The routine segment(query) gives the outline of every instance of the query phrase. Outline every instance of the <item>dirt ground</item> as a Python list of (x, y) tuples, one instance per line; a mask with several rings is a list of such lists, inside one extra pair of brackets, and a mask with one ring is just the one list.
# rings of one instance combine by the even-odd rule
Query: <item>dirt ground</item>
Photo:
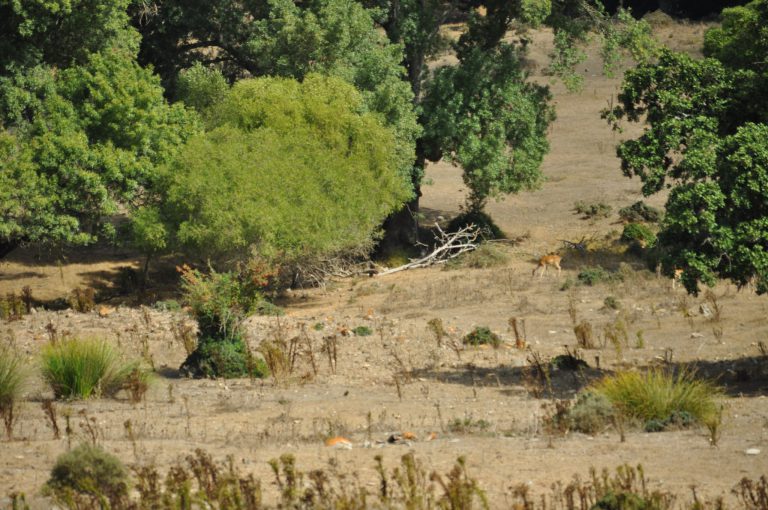
[[(218, 461), (231, 454), (240, 468), (264, 479), (266, 492), (273, 491), (268, 460), (292, 452), (303, 471), (321, 467), (334, 458), (342, 468), (374, 484), (374, 455), (383, 454), (386, 466), (396, 465), (402, 455), (412, 450), (428, 469), (446, 473), (458, 456), (466, 456), (470, 475), (478, 479), (495, 508), (507, 508), (511, 487), (525, 482), (537, 493), (590, 469), (642, 464), (652, 486), (687, 496), (694, 484), (699, 495), (725, 496), (741, 478), (768, 474), (768, 362), (757, 347), (768, 335), (768, 300), (723, 282), (707, 297), (692, 298), (634, 260), (599, 249), (584, 255), (564, 252), (562, 275), (530, 276), (538, 256), (563, 247), (560, 240), (599, 239), (621, 228), (615, 210), (641, 199), (639, 182), (622, 177), (613, 147), (619, 139), (599, 117), (621, 81), (603, 76), (596, 57), (583, 63), (584, 91), (578, 94), (566, 93), (560, 84), (553, 84), (558, 118), (551, 131), (551, 152), (543, 163), (547, 181), (539, 190), (490, 204), (487, 211), (509, 235), (525, 237), (520, 243), (503, 246), (511, 261), (490, 269), (424, 269), (379, 277), (334, 281), (322, 289), (296, 290), (282, 303), (287, 313), (283, 318), (253, 317), (246, 324), (253, 349), (266, 337), (300, 337), (316, 356), (317, 376), (306, 354), (289, 380), (190, 380), (177, 377), (186, 350), (173, 334), (174, 326), (189, 320), (181, 313), (123, 306), (104, 317), (70, 311), (38, 311), (21, 320), (0, 325), (0, 335), (33, 359), (51, 335), (102, 336), (116, 341), (129, 355), (153, 360), (158, 376), (145, 401), (134, 406), (126, 399), (58, 403), (59, 426), (71, 415), (73, 444), (90, 436), (83, 424), (89, 421), (100, 444), (130, 464), (154, 464), (163, 471), (198, 447), (212, 453)], [(572, 317), (590, 322), (597, 332), (619, 320), (627, 326), (628, 342), (619, 350), (610, 345), (580, 352), (591, 367), (582, 374), (558, 370), (552, 373), (553, 394), (566, 399), (603, 373), (621, 368), (695, 363), (702, 375), (716, 378), (726, 391), (722, 437), (713, 448), (704, 429), (656, 433), (629, 430), (623, 443), (613, 428), (593, 437), (575, 433), (554, 437), (540, 425), (551, 403), (548, 392), (525, 376), (532, 351), (547, 359), (575, 346)], [(38, 508), (48, 508), (48, 502), (38, 494), (57, 455), (67, 450), (69, 438), (55, 439), (40, 404), (51, 393), (35, 378), (29, 387), (12, 440), (0, 442), (0, 508), (7, 505), (4, 495), (23, 490)], [(18, 291), (27, 284), (38, 299), (57, 299), (79, 285), (108, 289), (122, 267), (140, 264), (131, 254), (108, 250), (56, 264), (33, 253), (16, 253), (0, 265), (0, 292)], [(460, 171), (444, 162), (429, 166), (423, 201), (425, 222), (457, 214), (465, 194)], [(584, 266), (598, 264), (622, 272), (622, 282), (559, 289)], [(450, 344), (476, 326), (487, 326), (501, 335), (505, 344), (499, 349), (468, 348), (457, 352)], [(662, 38), (691, 51), (700, 43), (704, 26), (675, 24), (659, 28)], [(575, 201), (608, 203), (615, 211), (608, 219), (584, 220), (572, 210)], [(533, 77), (540, 81), (552, 34), (536, 33), (532, 45)], [(522, 324), (530, 350), (518, 350), (508, 320), (514, 317)], [(345, 435), (355, 444), (349, 451), (324, 447), (325, 437)], [(440, 318), (451, 334), (440, 346), (426, 323)], [(391, 433), (412, 432), (418, 438), (406, 444), (381, 444)], [(334, 332), (338, 340), (335, 370), (322, 347)], [(364, 325), (374, 330), (371, 336), (342, 335), (345, 330)], [(621, 303), (618, 311), (603, 305), (609, 295)], [(653, 197), (651, 205), (662, 206), (664, 197)], [(759, 448), (758, 455), (746, 455), (745, 450)]]

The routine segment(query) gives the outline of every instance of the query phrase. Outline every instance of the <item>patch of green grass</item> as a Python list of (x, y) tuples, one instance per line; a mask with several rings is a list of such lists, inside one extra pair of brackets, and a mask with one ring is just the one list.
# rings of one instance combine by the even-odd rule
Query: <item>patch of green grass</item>
[(97, 339), (69, 339), (49, 344), (43, 348), (41, 359), (43, 377), (52, 389), (57, 399), (84, 399), (94, 396), (114, 396), (124, 385), (132, 371), (137, 368), (138, 362), (121, 362), (118, 350), (106, 341)]
[(463, 338), (463, 343), (467, 345), (471, 345), (475, 346), (480, 345), (491, 345), (495, 348), (498, 348), (502, 342), (501, 338), (487, 327), (479, 326), (469, 333)]
[(692, 423), (699, 423), (707, 426), (720, 418), (718, 399), (722, 396), (722, 391), (712, 383), (695, 377), (692, 372), (683, 371), (675, 375), (658, 369), (652, 369), (645, 372), (621, 372), (600, 381), (593, 387), (593, 391), (606, 397), (618, 411), (630, 418), (646, 423), (656, 420), (661, 423), (675, 423), (682, 426)]
[(369, 336), (373, 334), (373, 330), (369, 327), (364, 325), (362, 325), (354, 328), (353, 328), (352, 332), (357, 336)]
[(152, 308), (159, 311), (174, 312), (181, 310), (181, 306), (179, 302), (170, 298), (169, 300), (164, 300), (156, 301), (152, 306)]
[(482, 432), (487, 430), (491, 427), (491, 423), (483, 419), (474, 420), (470, 415), (464, 418), (456, 418), (448, 423), (448, 430), (453, 433), (458, 433), (467, 434), (475, 432)]

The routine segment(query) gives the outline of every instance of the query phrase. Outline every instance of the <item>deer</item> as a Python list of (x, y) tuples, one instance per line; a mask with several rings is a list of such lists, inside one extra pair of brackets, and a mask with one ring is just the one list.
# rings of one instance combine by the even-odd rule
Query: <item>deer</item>
[(537, 266), (532, 273), (532, 277), (535, 276), (536, 271), (541, 268), (540, 277), (542, 277), (546, 271), (547, 266), (551, 266), (557, 269), (559, 277), (561, 272), (561, 268), (560, 264), (562, 257), (553, 253), (551, 253), (540, 258)]
[(673, 290), (676, 288), (677, 284), (681, 282), (681, 280), (684, 270), (680, 268), (675, 268), (673, 273), (672, 282), (672, 286)]

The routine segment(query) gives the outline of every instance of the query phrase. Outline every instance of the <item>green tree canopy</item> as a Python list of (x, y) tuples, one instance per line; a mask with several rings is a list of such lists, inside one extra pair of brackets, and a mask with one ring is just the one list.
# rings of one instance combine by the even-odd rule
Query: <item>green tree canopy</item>
[(758, 293), (768, 292), (768, 119), (767, 64), (765, 57), (768, 46), (768, 1), (758, 0), (746, 6), (725, 10), (723, 27), (707, 32), (705, 50), (711, 57), (700, 60), (665, 50), (656, 62), (643, 64), (627, 72), (619, 95), (620, 105), (605, 115), (615, 122), (622, 118), (648, 124), (640, 138), (622, 143), (617, 150), (626, 176), (640, 176), (646, 196), (671, 187), (666, 207), (667, 211), (659, 237), (666, 272), (683, 267), (683, 281), (689, 292), (697, 293), (699, 281), (713, 286), (717, 277), (729, 278), (742, 286), (755, 277)]
[(385, 217), (400, 206), (409, 195), (407, 176), (398, 171), (395, 132), (383, 124), (380, 117), (366, 112), (362, 95), (342, 79), (309, 74), (300, 82), (287, 78), (264, 78), (243, 80), (235, 84), (228, 96), (218, 104), (212, 119), (213, 129), (190, 140), (166, 174), (163, 212), (178, 245), (215, 260), (246, 254), (250, 248), (268, 259), (288, 262), (369, 247), (374, 234)]
[[(4, 68), (0, 73), (0, 181), (4, 182), (0, 196), (0, 257), (24, 242), (91, 243), (99, 234), (112, 234), (108, 216), (140, 205), (153, 184), (159, 166), (166, 163), (187, 137), (198, 129), (197, 116), (180, 105), (169, 107), (157, 77), (136, 62), (137, 34), (129, 26), (124, 4), (122, 15), (113, 9), (121, 3), (69, 2), (33, 2), (13, 3), (17, 34), (28, 35), (18, 54), (2, 54)], [(65, 43), (78, 35), (72, 24), (93, 17), (104, 23), (99, 34), (107, 40), (82, 35), (81, 45)], [(51, 42), (62, 36), (60, 45), (45, 47), (45, 30)], [(99, 11), (89, 14), (80, 11), (87, 7)], [(15, 32), (3, 32), (5, 43)], [(4, 2), (2, 9), (12, 8)]]

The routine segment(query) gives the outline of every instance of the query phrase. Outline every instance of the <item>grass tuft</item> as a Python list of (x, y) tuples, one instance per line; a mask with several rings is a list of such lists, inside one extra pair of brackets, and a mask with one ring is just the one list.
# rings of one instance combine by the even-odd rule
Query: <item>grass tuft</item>
[(699, 423), (707, 426), (720, 419), (718, 400), (722, 393), (718, 387), (707, 381), (696, 378), (694, 372), (684, 371), (677, 374), (671, 374), (659, 369), (652, 369), (646, 372), (622, 372), (603, 379), (592, 388), (595, 392), (605, 396), (619, 412), (628, 417), (647, 423), (651, 422), (684, 426), (690, 423)]
[(8, 348), (2, 348), (0, 351), (0, 418), (2, 418), (6, 431), (7, 437), (11, 437), (15, 416), (14, 412), (16, 403), (21, 397), (27, 376), (27, 372), (22, 359), (17, 353)]
[(104, 340), (94, 339), (80, 339), (76, 338), (46, 345), (42, 352), (42, 376), (51, 387), (57, 399), (84, 399), (94, 396), (113, 396), (122, 389), (134, 370), (138, 370), (138, 362), (121, 362), (118, 350)]

